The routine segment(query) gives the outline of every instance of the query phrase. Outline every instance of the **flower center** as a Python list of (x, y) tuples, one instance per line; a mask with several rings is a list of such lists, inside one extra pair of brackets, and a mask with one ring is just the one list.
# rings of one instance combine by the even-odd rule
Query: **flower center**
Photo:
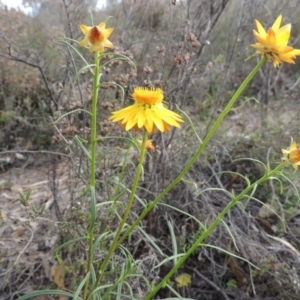
[(138, 88), (135, 88), (133, 93), (132, 96), (137, 103), (144, 104), (148, 104), (150, 109), (152, 104), (157, 104), (162, 102), (163, 98), (163, 91), (160, 89), (159, 88), (155, 89), (151, 89), (140, 87), (136, 87)]
[(98, 26), (93, 26), (95, 27), (92, 27), (89, 33), (89, 37), (88, 38), (91, 44), (93, 45), (101, 43), (105, 40), (105, 37), (103, 33), (99, 28)]

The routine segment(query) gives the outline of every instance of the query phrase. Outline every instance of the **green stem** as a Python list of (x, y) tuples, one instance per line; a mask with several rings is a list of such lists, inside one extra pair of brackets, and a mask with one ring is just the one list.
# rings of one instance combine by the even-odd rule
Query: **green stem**
[(127, 230), (121, 238), (117, 244), (121, 244), (146, 215), (154, 208), (157, 204), (174, 186), (180, 182), (183, 177), (196, 161), (206, 146), (207, 144), (218, 128), (220, 124), (225, 117), (230, 111), (235, 102), (244, 90), (250, 81), (262, 66), (265, 64), (266, 60), (267, 59), (263, 58), (261, 60), (255, 67), (247, 77), (235, 93), (216, 121), (215, 122), (205, 138), (193, 156), (177, 177), (173, 180), (159, 196), (153, 201), (148, 206), (135, 221)]
[(180, 257), (176, 264), (163, 279), (146, 297), (145, 300), (151, 299), (166, 283), (171, 277), (181, 266), (190, 255), (199, 247), (202, 242), (216, 227), (221, 221), (231, 208), (235, 206), (241, 199), (245, 198), (250, 191), (257, 186), (261, 184), (265, 181), (277, 174), (280, 169), (286, 164), (284, 162), (279, 165), (273, 170), (264, 174), (261, 178), (249, 186), (242, 192), (236, 197), (232, 199), (224, 209), (217, 217), (214, 221), (194, 243), (191, 247), (185, 254), (184, 256)]
[(115, 236), (109, 249), (108, 253), (105, 258), (102, 264), (101, 265), (99, 272), (97, 275), (97, 279), (92, 289), (93, 291), (98, 286), (105, 270), (110, 259), (113, 254), (119, 245), (118, 240), (125, 224), (129, 216), (130, 211), (133, 204), (140, 177), (142, 170), (145, 157), (146, 149), (146, 143), (148, 138), (148, 134), (146, 130), (144, 130), (142, 145), (141, 147), (139, 161), (136, 172), (132, 188), (124, 215), (119, 225)]
[(95, 51), (95, 68), (93, 86), (93, 92), (92, 107), (92, 111), (91, 138), (91, 165), (90, 184), (91, 186), (95, 186), (95, 176), (96, 160), (96, 156), (97, 134), (97, 107), (98, 95), (100, 84), (100, 64), (99, 53)]
[[(100, 70), (101, 72), (100, 63), (100, 56), (98, 52), (95, 52), (94, 58), (95, 62), (95, 70), (93, 80), (93, 93), (91, 113), (91, 134), (90, 138), (91, 148), (90, 171), (90, 177), (91, 199), (91, 203), (90, 226), (88, 234), (88, 246), (89, 246), (88, 250), (87, 273), (91, 272), (91, 266), (93, 262), (93, 251), (94, 229), (95, 217), (96, 219), (95, 212), (96, 212), (95, 207), (94, 195), (95, 187), (96, 159), (97, 147), (96, 149), (97, 143), (97, 107), (98, 95), (100, 84)], [(84, 287), (83, 300), (87, 299), (89, 280), (87, 280)]]

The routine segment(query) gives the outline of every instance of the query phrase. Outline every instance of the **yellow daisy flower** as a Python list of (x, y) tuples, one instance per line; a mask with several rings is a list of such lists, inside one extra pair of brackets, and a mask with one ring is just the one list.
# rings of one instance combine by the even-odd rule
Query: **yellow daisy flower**
[(300, 49), (295, 49), (292, 47), (287, 45), (290, 37), (291, 25), (292, 24), (288, 24), (281, 27), (280, 26), (282, 19), (282, 15), (280, 14), (274, 23), (271, 28), (269, 28), (267, 33), (259, 21), (255, 20), (257, 31), (253, 30), (254, 35), (258, 43), (250, 45), (257, 50), (255, 54), (264, 56), (269, 62), (273, 62), (273, 66), (277, 67), (283, 62), (295, 64), (294, 60), (298, 56), (300, 56)]
[(180, 128), (179, 122), (183, 122), (182, 117), (176, 113), (166, 108), (163, 103), (163, 91), (159, 88), (154, 89), (148, 88), (138, 87), (134, 89), (132, 96), (135, 101), (133, 105), (112, 113), (113, 115), (108, 119), (114, 122), (120, 121), (120, 124), (125, 127), (126, 132), (127, 131), (133, 128), (137, 131), (142, 128), (145, 128), (149, 134), (153, 133), (157, 129), (163, 132), (169, 131), (171, 125), (172, 126)]
[(283, 158), (285, 161), (287, 165), (292, 164), (296, 171), (300, 165), (300, 150), (298, 147), (297, 149), (297, 144), (294, 140), (291, 145), (288, 149), (282, 149), (282, 152), (284, 156)]
[(87, 46), (91, 52), (93, 52), (97, 51), (101, 53), (105, 52), (104, 51), (104, 47), (110, 48), (114, 48), (112, 42), (108, 40), (109, 37), (113, 31), (113, 28), (104, 28), (106, 27), (106, 23), (105, 22), (101, 22), (98, 26), (94, 26), (92, 27), (84, 25), (80, 25), (80, 28), (84, 35), (85, 35), (84, 39), (78, 43), (82, 46)]

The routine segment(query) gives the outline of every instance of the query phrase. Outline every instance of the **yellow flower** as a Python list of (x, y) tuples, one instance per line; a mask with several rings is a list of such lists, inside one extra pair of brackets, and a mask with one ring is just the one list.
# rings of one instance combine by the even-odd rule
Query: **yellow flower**
[[(156, 151), (156, 147), (157, 146), (153, 145), (153, 139), (150, 139), (146, 141), (146, 145), (145, 146), (146, 150), (149, 150)], [(141, 148), (142, 144), (142, 140), (137, 140), (137, 143), (140, 148)]]
[(109, 37), (113, 31), (113, 28), (107, 28), (106, 30), (106, 24), (105, 22), (101, 22), (98, 26), (94, 26), (92, 27), (84, 25), (80, 25), (80, 28), (84, 35), (85, 35), (84, 39), (78, 43), (82, 46), (87, 46), (91, 52), (93, 52), (97, 51), (101, 53), (105, 52), (104, 51), (104, 47), (110, 48), (114, 48), (112, 42), (108, 40)]
[(191, 283), (191, 275), (190, 275), (186, 273), (182, 273), (182, 274), (176, 277), (175, 280), (178, 288), (189, 286)]
[(257, 50), (255, 54), (264, 56), (269, 62), (273, 62), (274, 67), (278, 67), (283, 61), (285, 62), (295, 64), (294, 60), (298, 56), (300, 56), (300, 49), (295, 49), (292, 47), (287, 45), (290, 37), (291, 25), (292, 24), (288, 24), (281, 27), (280, 26), (282, 19), (282, 15), (279, 15), (274, 23), (271, 28), (269, 28), (267, 33), (259, 21), (255, 20), (257, 31), (253, 30), (254, 35), (258, 43), (250, 45)]
[(147, 140), (146, 143), (146, 150), (150, 150), (155, 151), (156, 149), (155, 145), (153, 144), (153, 140), (151, 139), (149, 140)]
[(135, 101), (133, 105), (112, 113), (113, 115), (108, 119), (114, 122), (120, 121), (120, 124), (125, 127), (126, 132), (127, 131), (133, 128), (137, 131), (142, 128), (145, 128), (150, 135), (152, 133), (157, 129), (163, 132), (169, 131), (171, 125), (180, 128), (179, 122), (183, 122), (182, 117), (176, 113), (166, 108), (163, 103), (163, 91), (159, 88), (154, 89), (148, 88), (138, 87), (134, 89), (132, 96)]
[(287, 165), (292, 164), (296, 171), (300, 165), (300, 150), (298, 147), (297, 149), (297, 144), (294, 140), (291, 145), (287, 150), (283, 149), (282, 150), (283, 155), (284, 155), (283, 159), (284, 159)]

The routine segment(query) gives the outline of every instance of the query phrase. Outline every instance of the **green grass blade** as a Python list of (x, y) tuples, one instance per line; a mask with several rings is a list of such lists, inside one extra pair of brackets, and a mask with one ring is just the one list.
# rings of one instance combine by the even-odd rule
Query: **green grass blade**
[(168, 220), (167, 224), (168, 224), (169, 229), (171, 237), (173, 252), (173, 256), (174, 254), (173, 259), (174, 265), (175, 265), (177, 261), (177, 257), (178, 251), (177, 242), (173, 227), (172, 223)]
[(79, 285), (73, 297), (73, 300), (77, 300), (81, 291), (85, 284), (88, 279), (89, 281), (90, 273), (91, 272), (88, 272), (85, 277)]
[(96, 220), (96, 204), (95, 187), (93, 186), (90, 187), (91, 192), (91, 196), (90, 213), (90, 217), (91, 219), (90, 224), (90, 228), (93, 228)]
[(78, 145), (83, 151), (89, 159), (90, 161), (91, 159), (91, 155), (87, 149), (86, 149), (82, 143), (82, 142), (79, 136), (75, 135), (74, 138), (74, 139), (77, 143)]
[(21, 300), (32, 299), (36, 297), (48, 295), (55, 295), (60, 296), (73, 297), (73, 299), (78, 300), (82, 300), (82, 298), (78, 296), (76, 297), (78, 298), (74, 298), (74, 294), (69, 292), (58, 290), (41, 290), (39, 291), (35, 291), (23, 296), (19, 297), (18, 300)]

